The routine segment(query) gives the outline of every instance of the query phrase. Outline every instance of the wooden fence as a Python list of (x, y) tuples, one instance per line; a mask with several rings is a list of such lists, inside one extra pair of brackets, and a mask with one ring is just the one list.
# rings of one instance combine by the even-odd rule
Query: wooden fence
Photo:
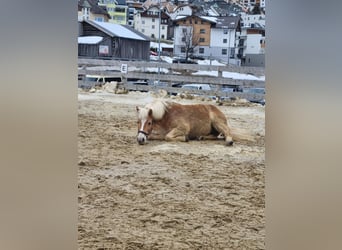
[[(237, 97), (252, 100), (264, 99), (264, 94), (260, 94), (239, 92), (232, 92), (222, 91), (222, 87), (243, 88), (258, 87), (265, 88), (265, 81), (259, 80), (234, 79), (225, 77), (223, 72), (232, 72), (248, 74), (256, 74), (263, 75), (264, 69), (260, 68), (244, 67), (239, 67), (234, 65), (226, 66), (209, 65), (187, 64), (156, 62), (127, 61), (111, 60), (84, 59), (78, 59), (78, 64), (79, 68), (78, 72), (79, 76), (91, 75), (95, 75), (114, 78), (121, 80), (121, 85), (128, 90), (145, 91), (152, 91), (160, 89), (164, 89), (169, 93), (177, 94), (186, 92), (190, 94), (194, 94), (220, 97), (225, 98)], [(212, 90), (192, 90), (172, 87), (178, 83), (205, 83), (213, 86)], [(132, 84), (133, 78), (136, 82), (137, 79), (148, 81), (149, 85)], [(200, 75), (194, 75), (192, 74), (199, 71), (207, 71), (216, 76)], [(79, 85), (85, 84), (84, 79), (79, 81)], [(161, 82), (164, 84), (155, 84)]]

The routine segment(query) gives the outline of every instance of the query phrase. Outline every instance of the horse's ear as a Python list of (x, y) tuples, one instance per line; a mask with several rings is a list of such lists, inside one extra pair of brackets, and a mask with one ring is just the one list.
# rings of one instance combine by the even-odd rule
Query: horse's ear
[(139, 112), (140, 109), (137, 105), (136, 107), (136, 111)]
[(153, 113), (152, 109), (149, 109), (148, 114), (148, 116), (152, 117), (152, 113)]

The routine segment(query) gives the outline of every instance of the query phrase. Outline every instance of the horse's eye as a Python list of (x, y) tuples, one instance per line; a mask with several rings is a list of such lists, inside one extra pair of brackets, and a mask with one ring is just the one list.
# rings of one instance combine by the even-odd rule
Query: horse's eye
[(152, 123), (153, 122), (148, 122), (148, 125), (151, 125)]

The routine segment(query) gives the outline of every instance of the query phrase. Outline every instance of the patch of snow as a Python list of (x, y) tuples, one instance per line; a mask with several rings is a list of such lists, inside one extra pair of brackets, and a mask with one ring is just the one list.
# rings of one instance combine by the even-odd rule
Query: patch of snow
[(102, 41), (103, 39), (103, 37), (99, 36), (81, 36), (83, 37), (78, 37), (78, 44), (96, 44)]

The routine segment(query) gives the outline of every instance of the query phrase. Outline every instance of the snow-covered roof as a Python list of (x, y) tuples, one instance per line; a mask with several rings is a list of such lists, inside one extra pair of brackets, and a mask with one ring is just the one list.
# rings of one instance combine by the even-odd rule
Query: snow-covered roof
[(93, 23), (98, 26), (110, 33), (111, 33), (111, 35), (119, 37), (128, 38), (138, 40), (146, 40), (146, 38), (137, 34), (137, 33), (132, 31), (124, 26), (123, 25), (105, 22), (92, 21), (92, 23)]
[(202, 19), (207, 20), (213, 23), (216, 23), (217, 21), (217, 17), (202, 16), (199, 17)]
[(178, 20), (186, 18), (188, 16), (181, 15), (180, 15), (176, 16), (177, 17), (173, 20)]
[(103, 37), (99, 36), (85, 36), (81, 37), (78, 37), (78, 44), (96, 44), (102, 41), (103, 39)]
[[(216, 23), (217, 19), (217, 17), (200, 16), (198, 16), (198, 17), (198, 18), (209, 21), (209, 22)], [(179, 20), (184, 19), (188, 17), (191, 17), (189, 16), (179, 15), (173, 20)]]

